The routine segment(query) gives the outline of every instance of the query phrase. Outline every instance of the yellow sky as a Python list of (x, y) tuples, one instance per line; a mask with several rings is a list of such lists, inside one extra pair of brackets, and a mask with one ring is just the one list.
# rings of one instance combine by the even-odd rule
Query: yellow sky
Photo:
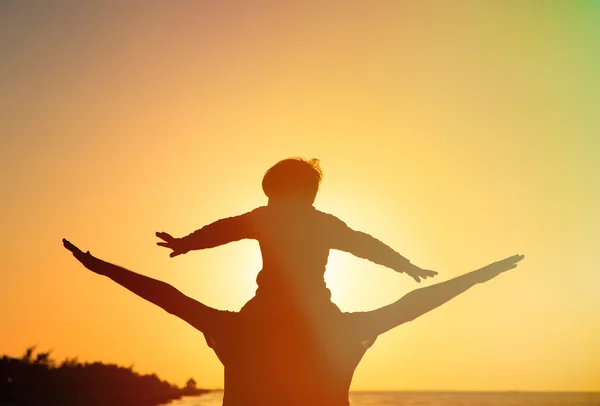
[[(61, 246), (62, 236), (106, 259), (164, 281), (213, 307), (237, 310), (253, 295), (260, 259), (257, 242), (245, 241), (172, 259), (155, 244), (155, 230), (184, 235), (216, 219), (242, 213), (267, 202), (259, 186), (265, 169), (288, 156), (320, 157), (325, 176), (315, 206), (384, 241), (417, 264), (439, 271), (439, 282), (516, 253), (527, 255), (519, 268), (384, 336), (369, 350), (355, 374), (353, 389), (600, 390), (600, 316), (598, 271), (600, 151), (599, 8), (588, 1), (537, 5), (427, 2), (354, 2), (258, 3), (107, 5), (3, 4), (0, 8), (0, 108), (1, 254), (4, 264), (0, 276), (0, 352), (17, 356), (31, 343), (52, 351), (59, 360), (66, 356), (124, 364), (181, 384), (192, 375), (204, 387), (222, 386), (222, 368), (199, 332), (102, 277), (86, 272)], [(335, 302), (346, 311), (371, 309), (385, 305), (418, 286), (412, 279), (343, 253), (333, 252), (326, 276)]]

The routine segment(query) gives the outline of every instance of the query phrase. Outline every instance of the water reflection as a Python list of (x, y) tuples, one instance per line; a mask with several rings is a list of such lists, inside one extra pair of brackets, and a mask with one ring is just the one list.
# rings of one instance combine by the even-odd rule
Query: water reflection
[[(431, 406), (478, 406), (483, 405), (494, 406), (600, 406), (600, 392), (582, 392), (576, 393), (560, 392), (412, 392), (408, 392), (351, 392), (349, 396), (350, 406), (400, 406), (408, 405)], [(222, 406), (223, 391), (215, 391), (201, 396), (186, 397), (168, 404), (168, 406)]]

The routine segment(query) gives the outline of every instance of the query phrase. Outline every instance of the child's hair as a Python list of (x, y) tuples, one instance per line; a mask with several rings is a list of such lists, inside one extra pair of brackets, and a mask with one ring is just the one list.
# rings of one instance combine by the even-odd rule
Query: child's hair
[(293, 200), (313, 204), (322, 178), (322, 172), (319, 166), (319, 160), (314, 158), (309, 160), (297, 157), (282, 160), (267, 170), (263, 178), (262, 185), (263, 190), (269, 199), (278, 200)]

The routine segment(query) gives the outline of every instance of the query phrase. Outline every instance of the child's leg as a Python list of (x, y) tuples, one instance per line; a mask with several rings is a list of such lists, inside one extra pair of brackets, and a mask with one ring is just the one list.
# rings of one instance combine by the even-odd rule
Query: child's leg
[(126, 269), (99, 259), (91, 255), (88, 250), (86, 254), (68, 241), (63, 239), (64, 246), (87, 268), (94, 272), (108, 277), (137, 295), (151, 302), (185, 321), (202, 332), (212, 334), (219, 326), (222, 312), (207, 306), (183, 294), (171, 285), (133, 272)]
[(394, 303), (373, 311), (357, 314), (361, 319), (361, 327), (366, 328), (368, 332), (375, 336), (406, 322), (411, 321), (445, 303), (464, 292), (476, 284), (485, 282), (506, 271), (516, 267), (518, 263), (524, 256), (516, 255), (494, 263), (483, 268), (460, 276), (445, 282), (422, 288), (410, 292)]

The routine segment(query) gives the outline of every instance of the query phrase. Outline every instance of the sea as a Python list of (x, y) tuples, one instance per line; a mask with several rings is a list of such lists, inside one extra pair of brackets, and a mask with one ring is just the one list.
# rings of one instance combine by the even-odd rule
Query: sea
[[(415, 391), (399, 391), (397, 392), (350, 392), (349, 401), (351, 406), (600, 406), (600, 392), (593, 392), (589, 393), (583, 392), (437, 392)], [(223, 391), (213, 391), (204, 395), (187, 397), (171, 402), (167, 406), (222, 406)]]

